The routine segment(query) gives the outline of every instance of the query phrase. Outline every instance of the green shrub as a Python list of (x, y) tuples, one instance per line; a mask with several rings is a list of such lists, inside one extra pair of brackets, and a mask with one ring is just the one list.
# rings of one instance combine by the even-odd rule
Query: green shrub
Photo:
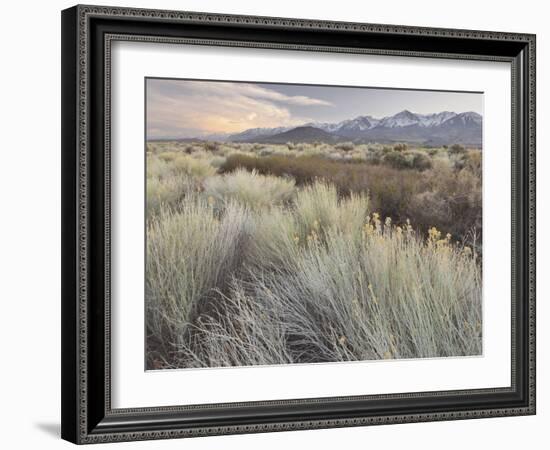
[(468, 150), (465, 159), (465, 167), (470, 171), (476, 175), (481, 179), (482, 173), (482, 154), (481, 150)]
[(458, 172), (440, 165), (437, 170), (433, 170), (429, 179), (430, 189), (425, 190), (414, 193), (405, 209), (407, 216), (413, 218), (417, 227), (424, 230), (434, 225), (443, 230), (452, 234), (453, 238), (466, 242), (470, 245), (474, 245), (473, 239), (477, 240), (476, 245), (481, 245), (482, 217), (482, 199), (481, 178), (468, 169), (463, 169)]
[(409, 146), (405, 143), (400, 143), (395, 145), (394, 145), (393, 149), (397, 152), (403, 152), (407, 151), (408, 147)]
[(377, 153), (370, 153), (370, 151), (366, 159), (367, 162), (372, 165), (379, 165), (382, 161), (382, 156)]
[(465, 153), (466, 151), (465, 147), (459, 144), (454, 144), (450, 146), (448, 150), (449, 154), (454, 155), (461, 155)]
[[(397, 221), (403, 222), (408, 218), (414, 219), (415, 223), (423, 233), (432, 226), (452, 233), (454, 238), (464, 240), (473, 228), (481, 230), (481, 172), (473, 169), (480, 166), (481, 156), (473, 150), (471, 154), (472, 161), (463, 170), (457, 171), (452, 169), (447, 158), (428, 159), (427, 155), (417, 152), (409, 152), (399, 153), (392, 150), (388, 159), (396, 158), (393, 164), (389, 165), (386, 160), (387, 154), (382, 160), (384, 165), (376, 165), (377, 155), (370, 156), (368, 162), (348, 162), (333, 160), (318, 156), (307, 157), (275, 156), (260, 158), (232, 154), (220, 168), (220, 172), (231, 172), (240, 167), (250, 171), (255, 170), (261, 174), (281, 176), (294, 178), (297, 186), (309, 185), (320, 179), (334, 184), (340, 196), (348, 196), (352, 193), (368, 193), (371, 204), (371, 210), (377, 211), (384, 217), (388, 216)], [(452, 217), (446, 214), (447, 207), (452, 209)], [(441, 205), (449, 205), (442, 209)]]
[(433, 165), (430, 157), (424, 154), (420, 153), (416, 153), (413, 158), (412, 165), (413, 168), (422, 171), (426, 170), (431, 169)]
[(209, 151), (212, 152), (214, 152), (218, 150), (219, 148), (219, 143), (209, 141), (204, 143), (204, 148)]
[(412, 168), (412, 163), (410, 159), (405, 154), (400, 151), (394, 151), (387, 153), (384, 157), (384, 163), (396, 169), (407, 169)]
[(339, 150), (341, 150), (347, 152), (354, 150), (355, 146), (353, 143), (349, 142), (344, 142), (346, 143), (342, 143), (336, 144), (335, 148)]

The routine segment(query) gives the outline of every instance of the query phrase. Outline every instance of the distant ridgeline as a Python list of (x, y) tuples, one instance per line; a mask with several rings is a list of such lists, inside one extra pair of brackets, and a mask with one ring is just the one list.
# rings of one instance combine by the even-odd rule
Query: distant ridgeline
[(482, 148), (482, 116), (475, 112), (456, 113), (447, 111), (430, 114), (418, 114), (405, 110), (394, 115), (378, 119), (367, 115), (354, 118), (335, 123), (325, 122), (313, 122), (293, 127), (253, 128), (234, 134), (215, 134), (199, 137), (173, 138), (148, 138), (148, 141), (178, 141), (182, 142), (205, 141), (220, 141), (242, 143), (262, 143), (283, 144), (288, 142), (301, 143), (315, 142), (332, 143), (344, 142), (365, 143), (392, 143), (403, 142), (430, 147), (436, 147), (455, 144), (478, 148)]
[(349, 141), (358, 143), (377, 142), (383, 143), (406, 142), (428, 146), (437, 146), (459, 144), (481, 148), (482, 142), (482, 116), (474, 112), (455, 113), (446, 111), (438, 113), (422, 115), (405, 110), (394, 115), (378, 119), (368, 116), (361, 116), (336, 123), (309, 123), (296, 127), (260, 128), (249, 129), (236, 134), (229, 135), (222, 139), (217, 135), (215, 140), (222, 140), (234, 142), (282, 143), (291, 142), (322, 142), (331, 143)]

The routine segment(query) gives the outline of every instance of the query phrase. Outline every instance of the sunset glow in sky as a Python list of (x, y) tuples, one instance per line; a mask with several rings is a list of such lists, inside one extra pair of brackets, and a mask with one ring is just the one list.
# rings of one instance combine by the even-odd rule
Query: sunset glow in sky
[(335, 122), (363, 115), (378, 117), (392, 115), (405, 109), (418, 113), (426, 114), (447, 111), (457, 112), (474, 111), (482, 114), (483, 96), (479, 93), (450, 92), (413, 90), (281, 84), (184, 80), (147, 78), (146, 83), (147, 139), (199, 137), (212, 134), (236, 133), (252, 128), (262, 127), (297, 126), (310, 122)]

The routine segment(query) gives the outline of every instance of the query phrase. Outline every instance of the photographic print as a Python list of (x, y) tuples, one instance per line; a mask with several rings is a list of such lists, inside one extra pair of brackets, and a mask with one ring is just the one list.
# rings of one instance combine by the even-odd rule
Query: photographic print
[(437, 91), (391, 88), (307, 85), (254, 82), (145, 78), (145, 146), (146, 168), (145, 367), (151, 370), (475, 356), (482, 354), (482, 215), (483, 92)]
[(536, 414), (536, 35), (525, 33), (299, 19), (84, 5), (76, 5), (61, 12), (62, 279), (61, 284), (61, 437), (82, 444), (529, 415)]

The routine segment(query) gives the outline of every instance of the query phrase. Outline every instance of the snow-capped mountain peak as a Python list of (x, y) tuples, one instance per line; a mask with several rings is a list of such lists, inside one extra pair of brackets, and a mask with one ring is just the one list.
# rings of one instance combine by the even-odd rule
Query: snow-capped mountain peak
[[(351, 140), (357, 142), (371, 141), (394, 142), (404, 141), (419, 142), (428, 142), (432, 145), (462, 142), (477, 145), (481, 145), (481, 137), (482, 115), (472, 111), (460, 113), (445, 111), (429, 114), (414, 113), (408, 110), (403, 110), (393, 115), (380, 118), (364, 115), (338, 122), (310, 122), (300, 126), (316, 128), (332, 135), (331, 140)], [(230, 141), (245, 142), (266, 141), (266, 137), (282, 134), (300, 127), (279, 127), (277, 128), (254, 128), (229, 136)]]
[(481, 126), (482, 122), (482, 116), (476, 112), (468, 111), (470, 112), (465, 112), (458, 114), (442, 123), (443, 126), (448, 127), (457, 126), (462, 127)]
[(324, 131), (329, 132), (335, 132), (339, 127), (341, 122), (336, 123), (324, 122), (311, 122), (304, 124), (304, 126), (308, 126), (318, 128)]
[(379, 126), (388, 128), (403, 127), (418, 124), (422, 121), (419, 116), (407, 110), (404, 110), (394, 115), (386, 117), (382, 119), (378, 125)]
[(439, 125), (447, 120), (456, 116), (457, 114), (453, 112), (447, 111), (436, 113), (423, 115), (417, 114), (420, 120), (420, 125), (427, 127), (435, 126)]
[(360, 116), (354, 119), (345, 120), (339, 124), (338, 130), (355, 130), (362, 131), (370, 129), (374, 126), (371, 120), (372, 118), (368, 116)]
[(481, 124), (482, 122), (482, 116), (479, 114), (475, 112), (469, 111), (471, 112), (465, 112), (457, 115), (456, 117), (460, 119), (463, 123), (467, 123), (469, 122), (477, 124)]

